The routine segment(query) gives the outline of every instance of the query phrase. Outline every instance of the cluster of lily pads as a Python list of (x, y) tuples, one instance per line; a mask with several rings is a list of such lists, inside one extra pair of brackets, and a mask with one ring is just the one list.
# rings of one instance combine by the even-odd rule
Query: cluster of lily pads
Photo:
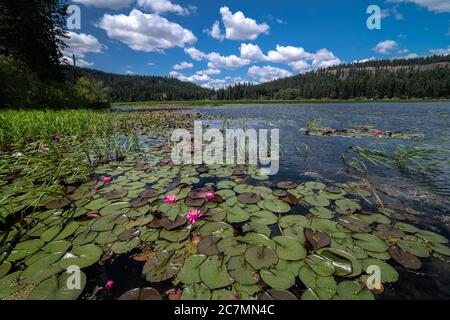
[(398, 132), (387, 131), (383, 131), (379, 129), (373, 129), (365, 127), (353, 129), (354, 128), (339, 129), (327, 127), (312, 127), (305, 131), (306, 135), (318, 136), (359, 137), (376, 137), (386, 139), (420, 139), (424, 138), (424, 135), (420, 133), (415, 133), (396, 131)]
[[(417, 270), (421, 268), (421, 260), (433, 255), (450, 255), (447, 239), (437, 233), (414, 226), (415, 215), (386, 208), (366, 207), (361, 197), (370, 198), (372, 194), (358, 183), (327, 185), (314, 181), (300, 183), (289, 181), (270, 182), (269, 177), (260, 175), (254, 166), (194, 165), (177, 166), (168, 162), (164, 146), (153, 146), (147, 150), (152, 156), (144, 160), (139, 155), (99, 166), (94, 180), (66, 190), (65, 197), (48, 197), (38, 209), (25, 217), (8, 232), (0, 233), (0, 299), (16, 296), (31, 299), (80, 299), (92, 294), (85, 291), (92, 266), (109, 263), (119, 256), (128, 255), (142, 263), (142, 277), (148, 281), (146, 286), (123, 293), (118, 299), (161, 299), (168, 295), (153, 288), (156, 284), (169, 283), (180, 299), (316, 299), (373, 299), (384, 289), (369, 290), (366, 285), (368, 266), (379, 266), (383, 285), (399, 280), (398, 268)], [(69, 266), (77, 266), (83, 270), (80, 290), (72, 290), (67, 287)], [(187, 219), (194, 210), (200, 219)]]

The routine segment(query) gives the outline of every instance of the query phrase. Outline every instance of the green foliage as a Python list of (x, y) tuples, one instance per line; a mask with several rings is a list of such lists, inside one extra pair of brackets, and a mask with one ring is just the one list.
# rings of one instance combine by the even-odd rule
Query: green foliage
[(82, 77), (78, 79), (74, 88), (75, 93), (75, 97), (79, 100), (81, 106), (90, 107), (105, 107), (109, 106), (108, 92), (103, 86), (102, 82)]

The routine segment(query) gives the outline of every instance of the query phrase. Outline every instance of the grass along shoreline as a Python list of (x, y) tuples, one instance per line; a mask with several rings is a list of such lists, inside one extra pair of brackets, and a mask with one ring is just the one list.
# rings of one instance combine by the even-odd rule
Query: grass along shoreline
[(330, 104), (335, 103), (339, 104), (356, 103), (404, 103), (427, 102), (450, 102), (450, 99), (381, 99), (377, 100), (365, 99), (334, 100), (328, 99), (312, 99), (310, 100), (306, 99), (304, 100), (221, 100), (213, 101), (215, 100), (201, 101), (153, 101), (131, 102), (113, 102), (112, 106), (146, 107), (160, 107), (171, 106), (190, 107), (213, 106), (231, 105), (252, 104)]

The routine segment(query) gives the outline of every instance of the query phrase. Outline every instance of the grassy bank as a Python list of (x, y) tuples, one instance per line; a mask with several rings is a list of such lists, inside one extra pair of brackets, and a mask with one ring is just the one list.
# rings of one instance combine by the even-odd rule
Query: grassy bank
[(113, 106), (159, 107), (166, 106), (183, 106), (190, 107), (213, 106), (245, 104), (324, 104), (331, 103), (335, 104), (340, 103), (344, 104), (347, 103), (377, 103), (381, 102), (388, 103), (401, 103), (424, 102), (449, 102), (450, 100), (446, 99), (439, 100), (427, 99), (378, 99), (380, 100), (362, 99), (336, 100), (327, 99), (313, 100), (309, 100), (304, 100), (220, 100), (198, 101), (153, 101), (131, 102), (114, 102)]

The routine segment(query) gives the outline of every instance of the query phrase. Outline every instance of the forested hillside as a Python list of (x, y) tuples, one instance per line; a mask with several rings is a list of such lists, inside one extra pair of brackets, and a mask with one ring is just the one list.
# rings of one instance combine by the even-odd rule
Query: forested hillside
[(284, 100), (305, 99), (353, 99), (358, 98), (375, 99), (442, 98), (450, 98), (450, 56), (434, 56), (412, 59), (384, 60), (377, 60), (360, 63), (345, 64), (338, 66), (306, 73), (257, 85), (245, 83), (217, 90), (208, 90), (191, 83), (185, 82), (169, 77), (139, 76), (130, 76), (111, 74), (88, 69), (77, 69), (77, 76), (89, 77), (102, 82), (108, 88), (111, 100), (119, 102), (128, 101), (161, 101), (214, 100), (240, 100), (247, 99), (251, 100), (270, 99)]
[(348, 64), (298, 75), (258, 85), (240, 84), (232, 87), (217, 91), (214, 97), (220, 100), (253, 99), (320, 99), (324, 98), (333, 99), (341, 99), (364, 98), (372, 99), (393, 98), (450, 98), (450, 55), (448, 56), (436, 56), (423, 58), (396, 60), (385, 60)]
[[(190, 82), (183, 82), (177, 79), (168, 77), (146, 76), (122, 75), (107, 73), (89, 69), (77, 68), (76, 73), (77, 77), (86, 77), (100, 81), (102, 81), (104, 86), (108, 88), (110, 97), (112, 101), (120, 102), (124, 101), (128, 102), (135, 101), (173, 101), (202, 100), (211, 97), (211, 91), (200, 87)], [(71, 70), (67, 70), (70, 75)]]

